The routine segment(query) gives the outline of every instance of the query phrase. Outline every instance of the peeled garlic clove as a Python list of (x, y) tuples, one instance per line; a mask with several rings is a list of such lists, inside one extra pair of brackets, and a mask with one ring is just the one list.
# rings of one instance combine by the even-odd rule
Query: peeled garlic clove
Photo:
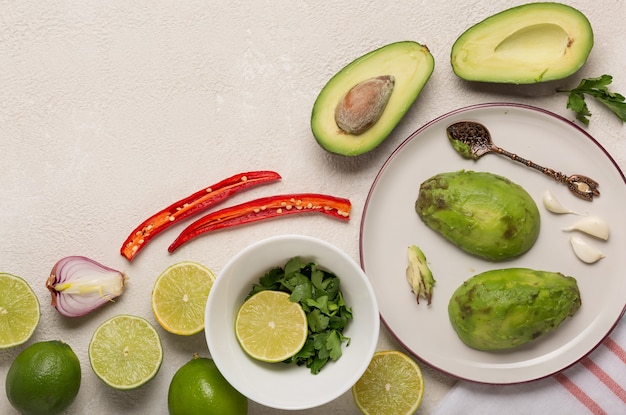
[(607, 240), (609, 236), (609, 227), (607, 222), (603, 218), (596, 216), (589, 216), (580, 220), (570, 227), (562, 229), (565, 231), (580, 231), (601, 239)]
[(548, 210), (553, 213), (562, 214), (578, 214), (578, 213), (567, 208), (562, 205), (549, 190), (546, 190), (543, 195), (543, 201), (544, 207)]
[(579, 259), (584, 262), (589, 264), (594, 263), (606, 256), (603, 253), (590, 245), (580, 237), (574, 235), (570, 237), (570, 242), (574, 252)]

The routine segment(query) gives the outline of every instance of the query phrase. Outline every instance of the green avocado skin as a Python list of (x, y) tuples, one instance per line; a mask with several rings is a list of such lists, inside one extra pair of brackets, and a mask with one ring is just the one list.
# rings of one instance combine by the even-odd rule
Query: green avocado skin
[(415, 203), (415, 210), (423, 222), (429, 227), (463, 250), (473, 255), (492, 261), (502, 261), (516, 257), (525, 253), (533, 246), (539, 234), (540, 226), (540, 215), (536, 204), (532, 198), (522, 187), (506, 178), (489, 172), (462, 171), (440, 173), (428, 179), (421, 184), (418, 197)]
[(461, 340), (470, 347), (484, 351), (490, 351), (510, 349), (530, 342), (556, 329), (566, 318), (575, 314), (581, 305), (580, 292), (575, 278), (558, 273), (522, 268), (510, 268), (487, 271), (472, 277), (457, 288), (450, 300), (448, 310), (450, 322)]

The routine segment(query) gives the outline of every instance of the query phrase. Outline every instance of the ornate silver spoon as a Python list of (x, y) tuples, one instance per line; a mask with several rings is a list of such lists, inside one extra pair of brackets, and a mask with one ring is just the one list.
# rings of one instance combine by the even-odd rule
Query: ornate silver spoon
[(580, 175), (575, 175), (567, 176), (560, 172), (539, 165), (507, 151), (493, 144), (490, 133), (486, 127), (478, 122), (470, 121), (461, 121), (448, 126), (446, 131), (449, 139), (455, 150), (465, 158), (476, 160), (485, 154), (492, 152), (504, 155), (512, 160), (519, 162), (551, 177), (558, 182), (567, 185), (570, 191), (580, 198), (588, 201), (592, 201), (594, 196), (599, 197), (600, 193), (598, 189), (599, 183), (586, 176)]

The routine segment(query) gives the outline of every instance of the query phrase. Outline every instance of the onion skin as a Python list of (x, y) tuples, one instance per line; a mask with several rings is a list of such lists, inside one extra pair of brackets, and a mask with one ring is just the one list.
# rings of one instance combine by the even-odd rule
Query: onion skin
[(50, 291), (52, 299), (51, 303), (61, 315), (68, 317), (81, 317), (97, 309), (119, 297), (123, 292), (128, 278), (123, 272), (110, 268), (84, 256), (68, 256), (60, 260), (54, 265), (46, 282), (46, 287)]

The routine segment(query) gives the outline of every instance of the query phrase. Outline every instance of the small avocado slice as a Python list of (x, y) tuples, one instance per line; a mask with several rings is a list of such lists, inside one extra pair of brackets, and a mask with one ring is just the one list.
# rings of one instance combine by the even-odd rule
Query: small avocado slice
[(593, 46), (594, 40), (592, 28), (586, 16), (576, 9), (560, 3), (531, 3), (511, 8), (489, 17), (466, 30), (454, 43), (451, 52), (451, 64), (456, 75), (465, 80), (498, 83), (529, 84), (561, 79), (573, 74), (584, 65)]
[[(312, 132), (319, 145), (329, 152), (347, 156), (355, 156), (371, 151), (386, 139), (414, 102), (432, 74), (434, 67), (434, 59), (427, 47), (413, 41), (402, 41), (387, 45), (366, 54), (353, 61), (333, 76), (323, 88), (317, 98), (312, 109), (311, 124)], [(391, 79), (392, 87), (391, 93), (384, 96), (386, 103), (375, 107), (379, 117), (373, 117), (372, 125), (363, 132), (349, 133), (339, 127), (336, 118), (337, 106), (347, 94), (358, 85), (374, 79)], [(380, 83), (384, 87), (391, 83)]]

